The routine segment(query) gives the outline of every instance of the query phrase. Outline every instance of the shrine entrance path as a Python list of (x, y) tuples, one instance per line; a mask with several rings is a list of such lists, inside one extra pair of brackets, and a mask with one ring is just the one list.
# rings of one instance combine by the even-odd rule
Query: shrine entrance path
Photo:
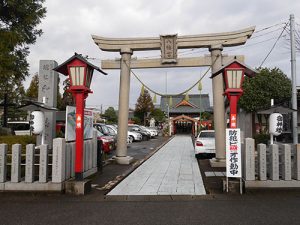
[(187, 135), (177, 135), (165, 145), (150, 158), (132, 173), (111, 191), (107, 195), (205, 195), (206, 193), (200, 171), (198, 163), (194, 155), (194, 149), (191, 136)]

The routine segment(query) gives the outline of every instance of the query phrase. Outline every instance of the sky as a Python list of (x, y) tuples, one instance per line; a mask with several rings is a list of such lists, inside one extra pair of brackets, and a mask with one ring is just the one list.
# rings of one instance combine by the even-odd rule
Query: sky
[[(259, 67), (264, 60), (263, 67), (279, 68), (290, 78), (290, 58), (289, 25), (283, 30), (291, 14), (295, 14), (296, 28), (300, 34), (300, 13), (300, 1), (290, 0), (281, 1), (277, 0), (254, 0), (250, 1), (234, 0), (221, 1), (213, 0), (208, 1), (198, 0), (104, 0), (74, 0), (70, 1), (52, 0), (46, 0), (44, 5), (47, 9), (47, 14), (38, 27), (43, 30), (43, 34), (34, 45), (30, 46), (30, 54), (28, 60), (30, 67), (30, 74), (34, 74), (39, 71), (39, 60), (54, 60), (59, 64), (68, 59), (76, 52), (89, 57), (89, 61), (95, 65), (101, 67), (101, 60), (108, 59), (115, 59), (120, 57), (119, 53), (105, 52), (99, 49), (90, 35), (95, 35), (114, 38), (137, 37), (158, 37), (163, 34), (192, 35), (235, 31), (252, 26), (256, 26), (255, 32), (245, 45), (236, 47), (224, 48), (223, 53), (230, 55), (244, 55), (246, 64), (254, 68)], [(144, 83), (152, 89), (162, 94), (178, 94), (191, 86), (204, 74), (208, 67), (198, 67), (196, 68), (142, 69), (133, 71)], [(93, 92), (87, 99), (87, 106), (105, 109), (111, 106), (118, 109), (120, 70), (105, 70), (109, 75), (104, 76), (98, 72), (94, 73), (91, 88)], [(131, 76), (130, 99), (130, 108), (134, 109), (136, 101), (141, 91), (141, 85), (134, 76)], [(197, 57), (209, 54), (208, 49), (188, 49), (179, 51), (178, 58), (185, 57)], [(210, 94), (210, 101), (212, 105), (212, 83), (209, 72), (202, 80), (202, 94)], [(140, 59), (145, 58), (160, 57), (160, 51), (147, 51), (145, 52), (134, 52), (133, 57)], [(188, 93), (193, 94), (199, 94), (197, 86)], [(25, 83), (25, 87), (29, 86), (32, 77), (28, 77)], [(299, 51), (297, 57), (297, 68), (299, 72)], [(297, 85), (300, 85), (300, 78), (297, 77)], [(61, 81), (65, 79), (64, 75), (60, 75)], [(271, 50), (276, 41), (275, 47)]]

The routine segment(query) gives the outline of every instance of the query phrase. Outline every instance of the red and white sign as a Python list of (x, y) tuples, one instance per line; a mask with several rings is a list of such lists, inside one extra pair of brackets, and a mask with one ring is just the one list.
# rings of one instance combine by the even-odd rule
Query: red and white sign
[(76, 128), (81, 128), (81, 115), (76, 114)]
[(230, 117), (230, 128), (236, 128), (237, 127), (236, 114), (231, 114)]
[(226, 176), (229, 177), (241, 178), (242, 174), (241, 159), (241, 145), (240, 134), (240, 130), (239, 128), (237, 129), (226, 129)]

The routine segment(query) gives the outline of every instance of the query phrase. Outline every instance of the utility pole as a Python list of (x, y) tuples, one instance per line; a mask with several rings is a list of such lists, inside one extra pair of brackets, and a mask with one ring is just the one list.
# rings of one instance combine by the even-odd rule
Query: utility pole
[(296, 61), (295, 34), (295, 25), (294, 14), (291, 14), (290, 17), (290, 31), (291, 51), (291, 67), (292, 87), (292, 107), (295, 111), (292, 114), (292, 122), (293, 140), (293, 144), (298, 144), (298, 135), (297, 118), (297, 98), (296, 79)]

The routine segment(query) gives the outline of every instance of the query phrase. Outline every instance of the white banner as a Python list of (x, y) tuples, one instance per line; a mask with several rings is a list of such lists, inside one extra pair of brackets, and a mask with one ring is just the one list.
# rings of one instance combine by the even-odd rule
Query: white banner
[(229, 177), (241, 178), (242, 174), (241, 159), (241, 144), (240, 133), (240, 129), (226, 129), (226, 176)]
[[(65, 137), (66, 141), (75, 141), (76, 136), (75, 131), (76, 124), (75, 119), (76, 111), (76, 107), (71, 106), (67, 106), (66, 109), (66, 130)], [(91, 110), (86, 110), (85, 108), (84, 113), (84, 139), (89, 139), (93, 138), (93, 111)]]

